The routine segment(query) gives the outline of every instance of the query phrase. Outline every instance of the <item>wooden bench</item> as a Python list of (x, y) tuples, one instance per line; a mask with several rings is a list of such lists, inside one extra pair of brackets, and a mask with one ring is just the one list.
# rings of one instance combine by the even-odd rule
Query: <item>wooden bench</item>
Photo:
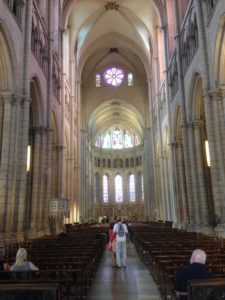
[(188, 295), (188, 300), (220, 300), (225, 299), (225, 278), (215, 278), (211, 279), (193, 280), (191, 280), (188, 283), (187, 293)]
[(59, 285), (56, 283), (17, 283), (13, 282), (13, 283), (8, 282), (7, 284), (0, 284), (0, 300), (9, 300), (13, 299), (22, 300), (60, 300), (59, 289)]

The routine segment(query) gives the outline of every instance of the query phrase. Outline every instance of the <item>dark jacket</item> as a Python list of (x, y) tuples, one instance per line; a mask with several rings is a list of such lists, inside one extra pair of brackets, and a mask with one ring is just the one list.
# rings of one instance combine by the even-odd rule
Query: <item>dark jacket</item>
[(209, 272), (204, 264), (198, 263), (193, 263), (189, 265), (181, 269), (182, 270), (178, 273), (175, 284), (175, 290), (181, 292), (187, 292), (187, 284), (188, 280), (195, 279), (208, 279), (213, 277), (211, 273)]

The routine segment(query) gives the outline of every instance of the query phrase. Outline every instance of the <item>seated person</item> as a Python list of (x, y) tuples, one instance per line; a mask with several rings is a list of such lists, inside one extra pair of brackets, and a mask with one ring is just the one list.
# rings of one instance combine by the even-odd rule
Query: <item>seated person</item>
[(8, 279), (8, 274), (4, 274), (4, 272), (10, 271), (10, 266), (5, 260), (5, 252), (3, 248), (1, 248), (0, 251), (0, 272), (1, 270), (0, 276), (0, 280), (3, 280)]
[(177, 297), (177, 299), (182, 300), (187, 300), (187, 284), (188, 280), (195, 279), (207, 279), (212, 278), (212, 274), (208, 271), (205, 265), (206, 259), (206, 254), (203, 250), (199, 249), (195, 249), (197, 250), (194, 250), (190, 259), (190, 265), (183, 267), (178, 274), (176, 279), (175, 286), (176, 293)]
[(38, 271), (39, 269), (39, 268), (35, 266), (32, 262), (28, 261), (27, 260), (27, 252), (25, 248), (19, 248), (16, 255), (16, 261), (11, 267), (11, 271)]

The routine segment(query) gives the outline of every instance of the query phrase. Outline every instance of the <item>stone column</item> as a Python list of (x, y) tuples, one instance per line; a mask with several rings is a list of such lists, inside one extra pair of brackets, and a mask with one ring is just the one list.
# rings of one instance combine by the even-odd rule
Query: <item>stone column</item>
[[(87, 190), (87, 147), (86, 142), (87, 144), (87, 132), (84, 130), (81, 131), (80, 151), (81, 155), (80, 160), (81, 164), (80, 177), (80, 216), (81, 214), (82, 218), (85, 218), (86, 212), (86, 200), (88, 195)], [(102, 175), (100, 178), (101, 186), (102, 184)]]
[[(225, 209), (224, 205), (225, 185), (224, 187), (225, 180), (224, 167), (225, 161), (224, 163), (225, 155), (225, 122), (221, 90), (217, 89), (209, 90), (209, 94), (213, 108), (214, 118), (214, 123), (215, 127), (214, 138), (215, 145), (212, 145), (211, 144), (210, 150), (214, 146), (215, 148), (215, 154), (210, 151), (211, 169), (211, 173), (215, 175), (212, 177), (213, 191), (218, 193), (216, 194), (221, 196), (219, 198), (214, 198), (215, 213), (220, 224), (216, 230), (220, 232), (225, 225)], [(214, 173), (216, 168), (213, 168), (213, 161), (217, 160), (218, 162), (217, 170), (217, 174)], [(216, 183), (215, 176), (217, 175), (218, 180)], [(222, 229), (218, 228), (222, 226)]]
[(61, 120), (60, 129), (59, 142), (58, 149), (59, 149), (58, 153), (59, 157), (58, 174), (59, 181), (58, 192), (60, 197), (64, 197), (65, 195), (64, 196), (65, 191), (63, 189), (65, 178), (65, 170), (64, 166), (65, 148), (64, 140), (65, 128), (65, 88), (66, 79), (65, 66), (65, 54), (64, 49), (66, 30), (62, 30), (62, 63), (61, 84)]
[(70, 142), (71, 147), (70, 151), (71, 155), (70, 176), (70, 183), (71, 181), (70, 188), (70, 197), (69, 201), (70, 213), (70, 222), (73, 222), (75, 218), (74, 217), (74, 211), (76, 204), (76, 186), (75, 182), (76, 178), (75, 170), (76, 172), (75, 165), (75, 155), (76, 155), (74, 147), (75, 141), (75, 127), (74, 120), (76, 119), (75, 114), (76, 114), (75, 107), (75, 95), (76, 91), (75, 84), (76, 76), (75, 72), (76, 68), (76, 63), (74, 58), (70, 60), (71, 75), (71, 79), (70, 83), (71, 87), (71, 91), (70, 112), (70, 118), (71, 122), (70, 127), (70, 136), (71, 144)]
[(9, 163), (10, 145), (11, 127), (12, 117), (11, 112), (12, 108), (13, 96), (12, 92), (0, 92), (0, 99), (3, 104), (3, 117), (2, 121), (1, 152), (0, 177), (0, 232), (12, 231), (11, 226), (13, 222), (14, 210), (14, 198), (9, 196), (9, 189), (12, 189), (9, 185), (9, 180), (8, 176), (9, 172)]
[(199, 200), (197, 190), (197, 178), (196, 167), (195, 150), (193, 147), (194, 144), (193, 127), (191, 123), (189, 123), (189, 124), (185, 126), (188, 134), (188, 145), (187, 145), (189, 153), (190, 161), (188, 168), (191, 175), (190, 184), (192, 191), (192, 198), (188, 200), (189, 207), (189, 211), (190, 223), (189, 228), (196, 231), (199, 225), (200, 220), (199, 209)]
[(187, 195), (186, 182), (184, 164), (184, 159), (183, 148), (183, 144), (180, 142), (177, 143), (178, 150), (177, 148), (178, 160), (177, 166), (179, 171), (179, 181), (180, 193), (181, 199), (180, 197), (181, 202), (182, 216), (182, 220), (181, 220), (184, 226), (188, 224), (189, 220), (188, 203)]
[(200, 220), (199, 224), (200, 226), (198, 231), (201, 231), (206, 232), (210, 231), (209, 218), (209, 214), (207, 200), (207, 194), (205, 182), (205, 173), (203, 161), (204, 160), (202, 151), (203, 151), (202, 147), (201, 128), (201, 122), (200, 120), (198, 121), (194, 121), (193, 123), (195, 147), (194, 151), (195, 153), (195, 160), (196, 164), (195, 168), (196, 172), (196, 181), (198, 197), (199, 209), (198, 208)]
[(186, 177), (187, 191), (189, 207), (190, 213), (189, 211), (190, 221), (190, 230), (195, 218), (193, 214), (195, 210), (194, 209), (195, 204), (197, 200), (194, 196), (193, 192), (192, 179), (193, 179), (192, 172), (190, 164), (192, 160), (190, 152), (191, 141), (189, 140), (190, 136), (188, 128), (186, 101), (184, 81), (183, 75), (182, 58), (181, 51), (180, 28), (179, 17), (178, 6), (179, 8), (178, 0), (174, 0), (175, 21), (176, 33), (175, 40), (176, 38), (177, 52), (177, 62), (178, 74), (179, 90), (178, 90), (180, 101), (182, 124), (183, 147), (185, 163), (185, 173)]
[(33, 0), (26, 0), (26, 13), (24, 28), (24, 43), (23, 60), (22, 83), (22, 92), (24, 96), (24, 100), (21, 104), (21, 110), (20, 137), (20, 149), (18, 149), (20, 160), (18, 168), (19, 184), (19, 188), (17, 198), (18, 207), (17, 214), (18, 219), (17, 226), (17, 236), (18, 240), (23, 239), (24, 237), (24, 219), (25, 209), (26, 187), (26, 166), (28, 139), (29, 124), (30, 90), (30, 66), (31, 44), (32, 14), (33, 4)]
[[(217, 129), (215, 123), (217, 117), (212, 105), (212, 96), (209, 90), (212, 85), (210, 81), (210, 72), (209, 63), (210, 59), (207, 50), (208, 48), (206, 36), (206, 29), (203, 11), (203, 2), (198, 0), (194, 0), (196, 11), (198, 28), (199, 46), (200, 57), (201, 61), (200, 62), (202, 69), (204, 104), (206, 120), (207, 134), (209, 143), (209, 147), (211, 158), (211, 175), (212, 181), (213, 193), (215, 212), (221, 214), (220, 209), (221, 205), (224, 201), (224, 186), (225, 182), (223, 181), (224, 175), (221, 178), (221, 155), (219, 147), (220, 143), (217, 136)], [(219, 234), (221, 230), (224, 232), (225, 220), (220, 220), (222, 224), (218, 225), (216, 230)]]
[(47, 110), (46, 117), (46, 128), (45, 132), (46, 138), (45, 169), (45, 177), (46, 179), (44, 183), (44, 190), (43, 209), (43, 218), (42, 220), (43, 224), (42, 228), (46, 235), (50, 232), (49, 227), (49, 203), (51, 192), (51, 176), (52, 142), (52, 131), (51, 124), (52, 102), (52, 85), (53, 80), (52, 76), (53, 56), (53, 34), (52, 30), (53, 26), (53, 19), (52, 15), (53, 11), (53, 0), (48, 0), (48, 35), (49, 39), (48, 56), (48, 72), (47, 91), (46, 112)]
[(156, 164), (154, 163), (156, 155), (155, 154), (155, 147), (153, 133), (154, 135), (154, 124), (153, 115), (152, 92), (152, 80), (148, 78), (148, 95), (149, 117), (149, 128), (145, 130), (144, 142), (144, 146), (142, 156), (146, 162), (143, 166), (144, 193), (145, 200), (145, 206), (147, 210), (147, 216), (153, 217), (155, 209), (156, 209), (157, 203), (160, 199), (157, 199), (157, 183), (154, 179), (157, 173), (156, 168)]
[(37, 237), (37, 234), (40, 229), (41, 231), (41, 215), (40, 206), (42, 206), (42, 183), (40, 182), (40, 178), (42, 178), (42, 174), (40, 174), (40, 170), (42, 170), (42, 166), (40, 164), (40, 157), (42, 157), (42, 149), (41, 147), (42, 143), (41, 143), (43, 135), (43, 128), (41, 127), (35, 126), (31, 129), (33, 130), (34, 138), (35, 144), (34, 142), (33, 149), (30, 150), (34, 152), (34, 156), (32, 170), (33, 168), (33, 173), (31, 174), (32, 178), (32, 193), (31, 191), (32, 198), (27, 201), (31, 201), (30, 206), (30, 211), (27, 212), (30, 216), (30, 224), (28, 224), (28, 225), (30, 229), (30, 233), (29, 238), (33, 238)]
[(167, 33), (166, 28), (164, 25), (162, 28), (163, 32), (164, 48), (164, 58), (166, 70), (164, 71), (165, 85), (165, 91), (166, 107), (168, 122), (168, 144), (170, 145), (169, 152), (169, 163), (171, 170), (171, 174), (170, 178), (171, 184), (171, 198), (172, 204), (171, 202), (172, 210), (172, 218), (175, 224), (176, 224), (177, 220), (177, 209), (176, 211), (177, 203), (177, 199), (175, 191), (175, 180), (176, 182), (175, 173), (175, 166), (174, 147), (172, 147), (172, 141), (173, 137), (172, 132), (171, 111), (170, 103), (171, 103), (169, 95), (169, 90), (168, 69), (168, 65), (169, 59), (167, 43)]
[(80, 110), (81, 92), (81, 83), (80, 79), (77, 78), (76, 83), (76, 93), (75, 97), (77, 105), (77, 145), (75, 161), (75, 165), (76, 171), (75, 169), (76, 175), (76, 208), (77, 206), (76, 213), (76, 219), (79, 220), (80, 212), (80, 147), (81, 143), (80, 136)]

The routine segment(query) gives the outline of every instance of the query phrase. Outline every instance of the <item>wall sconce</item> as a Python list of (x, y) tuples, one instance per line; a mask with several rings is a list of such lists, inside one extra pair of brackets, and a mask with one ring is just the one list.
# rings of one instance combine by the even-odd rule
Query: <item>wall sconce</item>
[(27, 172), (30, 172), (31, 158), (31, 145), (28, 145), (27, 150)]
[(210, 157), (209, 147), (208, 140), (206, 140), (205, 143), (205, 148), (206, 156), (207, 166), (210, 167), (211, 166)]

